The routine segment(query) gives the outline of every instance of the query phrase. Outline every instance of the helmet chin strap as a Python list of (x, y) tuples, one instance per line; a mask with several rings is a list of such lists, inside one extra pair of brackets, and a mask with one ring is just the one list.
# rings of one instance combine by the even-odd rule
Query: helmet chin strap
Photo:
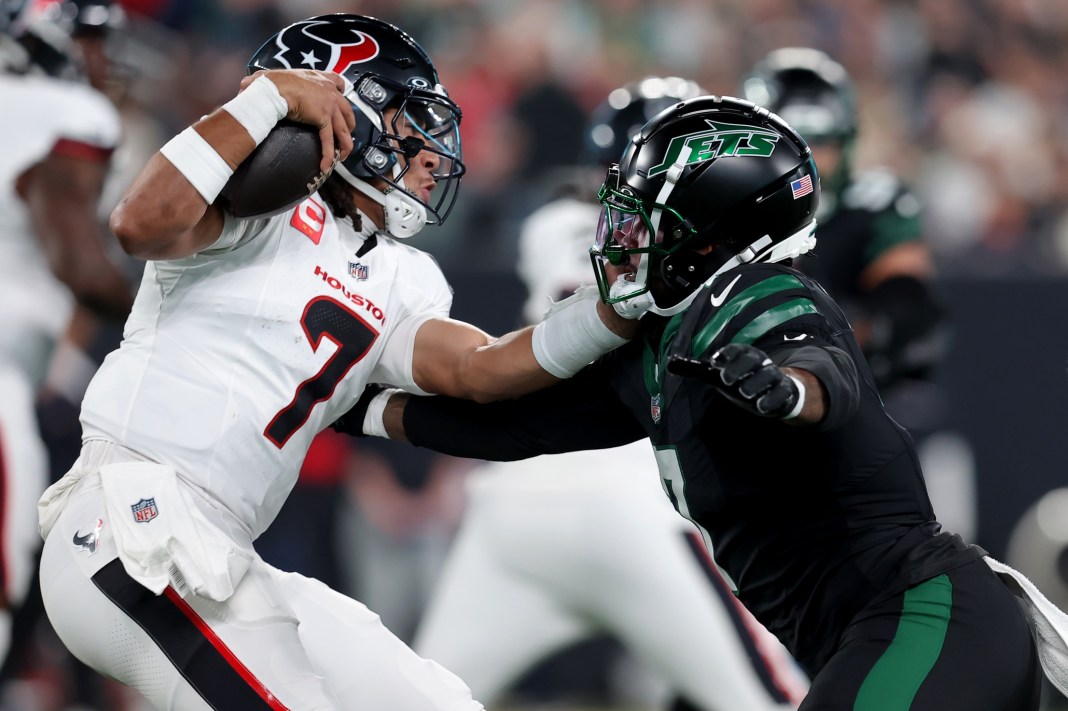
[(717, 269), (714, 274), (705, 281), (703, 286), (710, 285), (716, 277), (742, 264), (762, 262), (773, 263), (791, 259), (806, 253), (816, 246), (816, 240), (815, 233), (817, 225), (817, 221), (813, 219), (796, 232), (775, 244), (771, 246), (772, 238), (766, 234), (748, 246)]
[[(356, 177), (339, 162), (335, 168), (344, 180), (357, 190), (383, 207), (384, 223), (381, 227), (394, 238), (403, 239), (415, 236), (427, 223), (427, 214), (425, 206), (403, 189), (391, 188), (384, 192), (375, 188), (365, 181)], [(394, 165), (395, 179), (399, 179), (399, 166)]]
[[(770, 236), (765, 235), (744, 249), (721, 266), (702, 286), (709, 286), (717, 276), (742, 264), (762, 262), (773, 263), (791, 259), (806, 253), (815, 247), (817, 221), (814, 219), (793, 234), (772, 246)], [(621, 311), (620, 307), (630, 311), (650, 312), (662, 316), (672, 316), (688, 308), (700, 291), (700, 287), (675, 305), (668, 307), (658, 307), (648, 292), (614, 305), (622, 317), (636, 318), (639, 316), (629, 316)], [(612, 295), (617, 292), (616, 286), (624, 279), (621, 275), (612, 288)]]

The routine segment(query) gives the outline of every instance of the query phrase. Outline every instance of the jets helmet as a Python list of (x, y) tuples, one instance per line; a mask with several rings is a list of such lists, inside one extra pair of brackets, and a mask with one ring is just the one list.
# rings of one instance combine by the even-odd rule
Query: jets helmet
[[(395, 237), (410, 237), (427, 224), (443, 224), (453, 206), (464, 170), (459, 131), (461, 112), (441, 84), (434, 63), (416, 41), (394, 25), (372, 17), (341, 13), (313, 17), (290, 25), (271, 37), (257, 50), (248, 64), (249, 73), (263, 69), (299, 68), (332, 71), (344, 77), (353, 86), (346, 94), (358, 118), (352, 134), (354, 147), (349, 156), (334, 171), (350, 185), (385, 207), (386, 230)], [(433, 173), (437, 186), (427, 201), (407, 190), (402, 182), (410, 160), (424, 150), (437, 155), (438, 163)], [(402, 126), (414, 127), (419, 136), (407, 135)]]
[(605, 167), (618, 161), (632, 136), (636, 135), (642, 126), (662, 110), (682, 101), (699, 96), (705, 93), (695, 82), (678, 77), (663, 77), (651, 76), (616, 88), (592, 113), (586, 129), (585, 146), (585, 162)]
[(590, 250), (602, 300), (611, 304), (641, 303), (655, 313), (668, 316), (685, 309), (705, 280), (742, 263), (783, 261), (810, 250), (815, 244), (815, 216), (819, 199), (819, 180), (810, 149), (800, 135), (778, 116), (745, 100), (707, 95), (674, 105), (651, 119), (632, 140), (617, 165), (610, 167), (598, 195), (603, 208), (594, 246)]

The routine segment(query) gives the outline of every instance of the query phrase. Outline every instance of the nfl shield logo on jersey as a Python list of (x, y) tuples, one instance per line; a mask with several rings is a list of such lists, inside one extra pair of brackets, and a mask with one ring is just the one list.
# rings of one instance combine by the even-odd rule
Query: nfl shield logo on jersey
[(349, 262), (348, 265), (350, 275), (360, 281), (365, 281), (368, 277), (369, 271), (368, 266), (357, 262)]
[(658, 424), (661, 418), (662, 411), (661, 404), (661, 395), (659, 393), (651, 397), (650, 404), (650, 412), (652, 419), (655, 424)]
[(142, 499), (131, 506), (134, 519), (137, 522), (148, 522), (158, 516), (158, 510), (154, 498)]

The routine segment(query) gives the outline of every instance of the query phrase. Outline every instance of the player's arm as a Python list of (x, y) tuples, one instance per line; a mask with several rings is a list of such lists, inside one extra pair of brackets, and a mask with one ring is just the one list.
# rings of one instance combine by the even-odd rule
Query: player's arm
[(606, 378), (606, 369), (598, 363), (572, 379), (520, 398), (492, 403), (481, 403), (442, 396), (420, 397), (394, 390), (369, 390), (355, 408), (334, 424), (335, 429), (358, 436), (368, 433), (410, 443), (455, 456), (501, 461), (509, 461), (544, 454), (619, 446), (647, 436), (614, 392)]
[[(697, 330), (687, 352), (671, 354), (668, 365), (669, 372), (706, 382), (734, 404), (758, 416), (779, 419), (793, 425), (818, 425), (825, 430), (839, 426), (858, 409), (861, 385), (853, 355), (843, 349), (846, 342), (839, 336), (850, 329), (822, 291), (816, 290), (801, 281), (797, 274), (773, 266), (741, 271), (730, 285), (735, 286), (727, 303), (716, 305), (697, 300), (706, 309), (704, 326)], [(824, 312), (835, 313), (833, 322)]]
[(189, 256), (215, 243), (223, 229), (223, 212), (214, 202), (236, 167), (245, 160), (279, 120), (287, 118), (318, 127), (323, 151), (321, 167), (326, 171), (333, 162), (335, 142), (343, 160), (352, 149), (351, 131), (355, 120), (350, 103), (344, 98), (345, 80), (336, 73), (307, 70), (270, 70), (243, 78), (238, 96), (179, 134), (153, 156), (128, 190), (111, 216), (111, 228), (128, 254), (145, 259), (168, 259)]
[(711, 385), (730, 401), (755, 415), (780, 420), (792, 425), (819, 425), (825, 429), (832, 429), (842, 423), (855, 412), (859, 401), (859, 383), (855, 365), (846, 352), (832, 346), (811, 346), (781, 351), (773, 358), (754, 345), (732, 343), (703, 358), (671, 356), (668, 366), (671, 373), (701, 380)]
[(571, 376), (603, 354), (626, 342), (638, 329), (638, 321), (624, 319), (598, 299), (596, 290), (582, 290), (574, 296), (559, 303), (540, 324), (515, 331), (499, 338), (494, 338), (472, 325), (448, 319), (429, 319), (417, 332), (413, 356), (413, 376), (417, 385), (427, 392), (486, 402), (533, 392)]
[(861, 313), (854, 317), (854, 327), (858, 342), (864, 350), (878, 383), (887, 384), (900, 376), (920, 375), (935, 364), (944, 349), (940, 329), (945, 317), (945, 310), (933, 289), (934, 267), (930, 250), (923, 237), (918, 200), (899, 184), (894, 199), (873, 218), (871, 236), (866, 252), (867, 263), (857, 278)]
[(124, 318), (133, 303), (127, 279), (107, 255), (96, 211), (107, 174), (109, 151), (60, 139), (47, 157), (20, 175), (16, 182), (16, 191), (27, 207), (34, 230), (52, 271), (71, 291), (77, 300), (95, 312), (115, 318)]

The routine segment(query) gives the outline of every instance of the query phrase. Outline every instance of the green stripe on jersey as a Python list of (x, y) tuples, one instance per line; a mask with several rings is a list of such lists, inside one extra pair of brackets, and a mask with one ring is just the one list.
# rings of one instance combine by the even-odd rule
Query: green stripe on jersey
[(920, 687), (937, 661), (942, 649), (951, 615), (953, 594), (952, 584), (947, 575), (943, 574), (906, 591), (904, 597), (898, 628), (892, 642), (873, 666), (861, 686), (853, 707), (854, 711), (907, 711)]
[(665, 362), (668, 349), (680, 329), (683, 318), (686, 312), (685, 311), (672, 317), (666, 325), (658, 344), (654, 346), (649, 338), (646, 339), (643, 354), (643, 365), (645, 384), (650, 395), (655, 396), (661, 392), (664, 375), (662, 364)]
[(701, 356), (731, 320), (747, 306), (756, 301), (778, 292), (803, 287), (802, 283), (793, 275), (781, 274), (762, 281), (749, 287), (738, 294), (720, 308), (713, 318), (697, 333), (692, 342), (691, 353), (693, 357)]
[(741, 330), (731, 339), (731, 343), (751, 344), (758, 340), (772, 329), (788, 321), (803, 315), (819, 313), (817, 309), (809, 298), (799, 298), (779, 305), (772, 308), (755, 318)]

